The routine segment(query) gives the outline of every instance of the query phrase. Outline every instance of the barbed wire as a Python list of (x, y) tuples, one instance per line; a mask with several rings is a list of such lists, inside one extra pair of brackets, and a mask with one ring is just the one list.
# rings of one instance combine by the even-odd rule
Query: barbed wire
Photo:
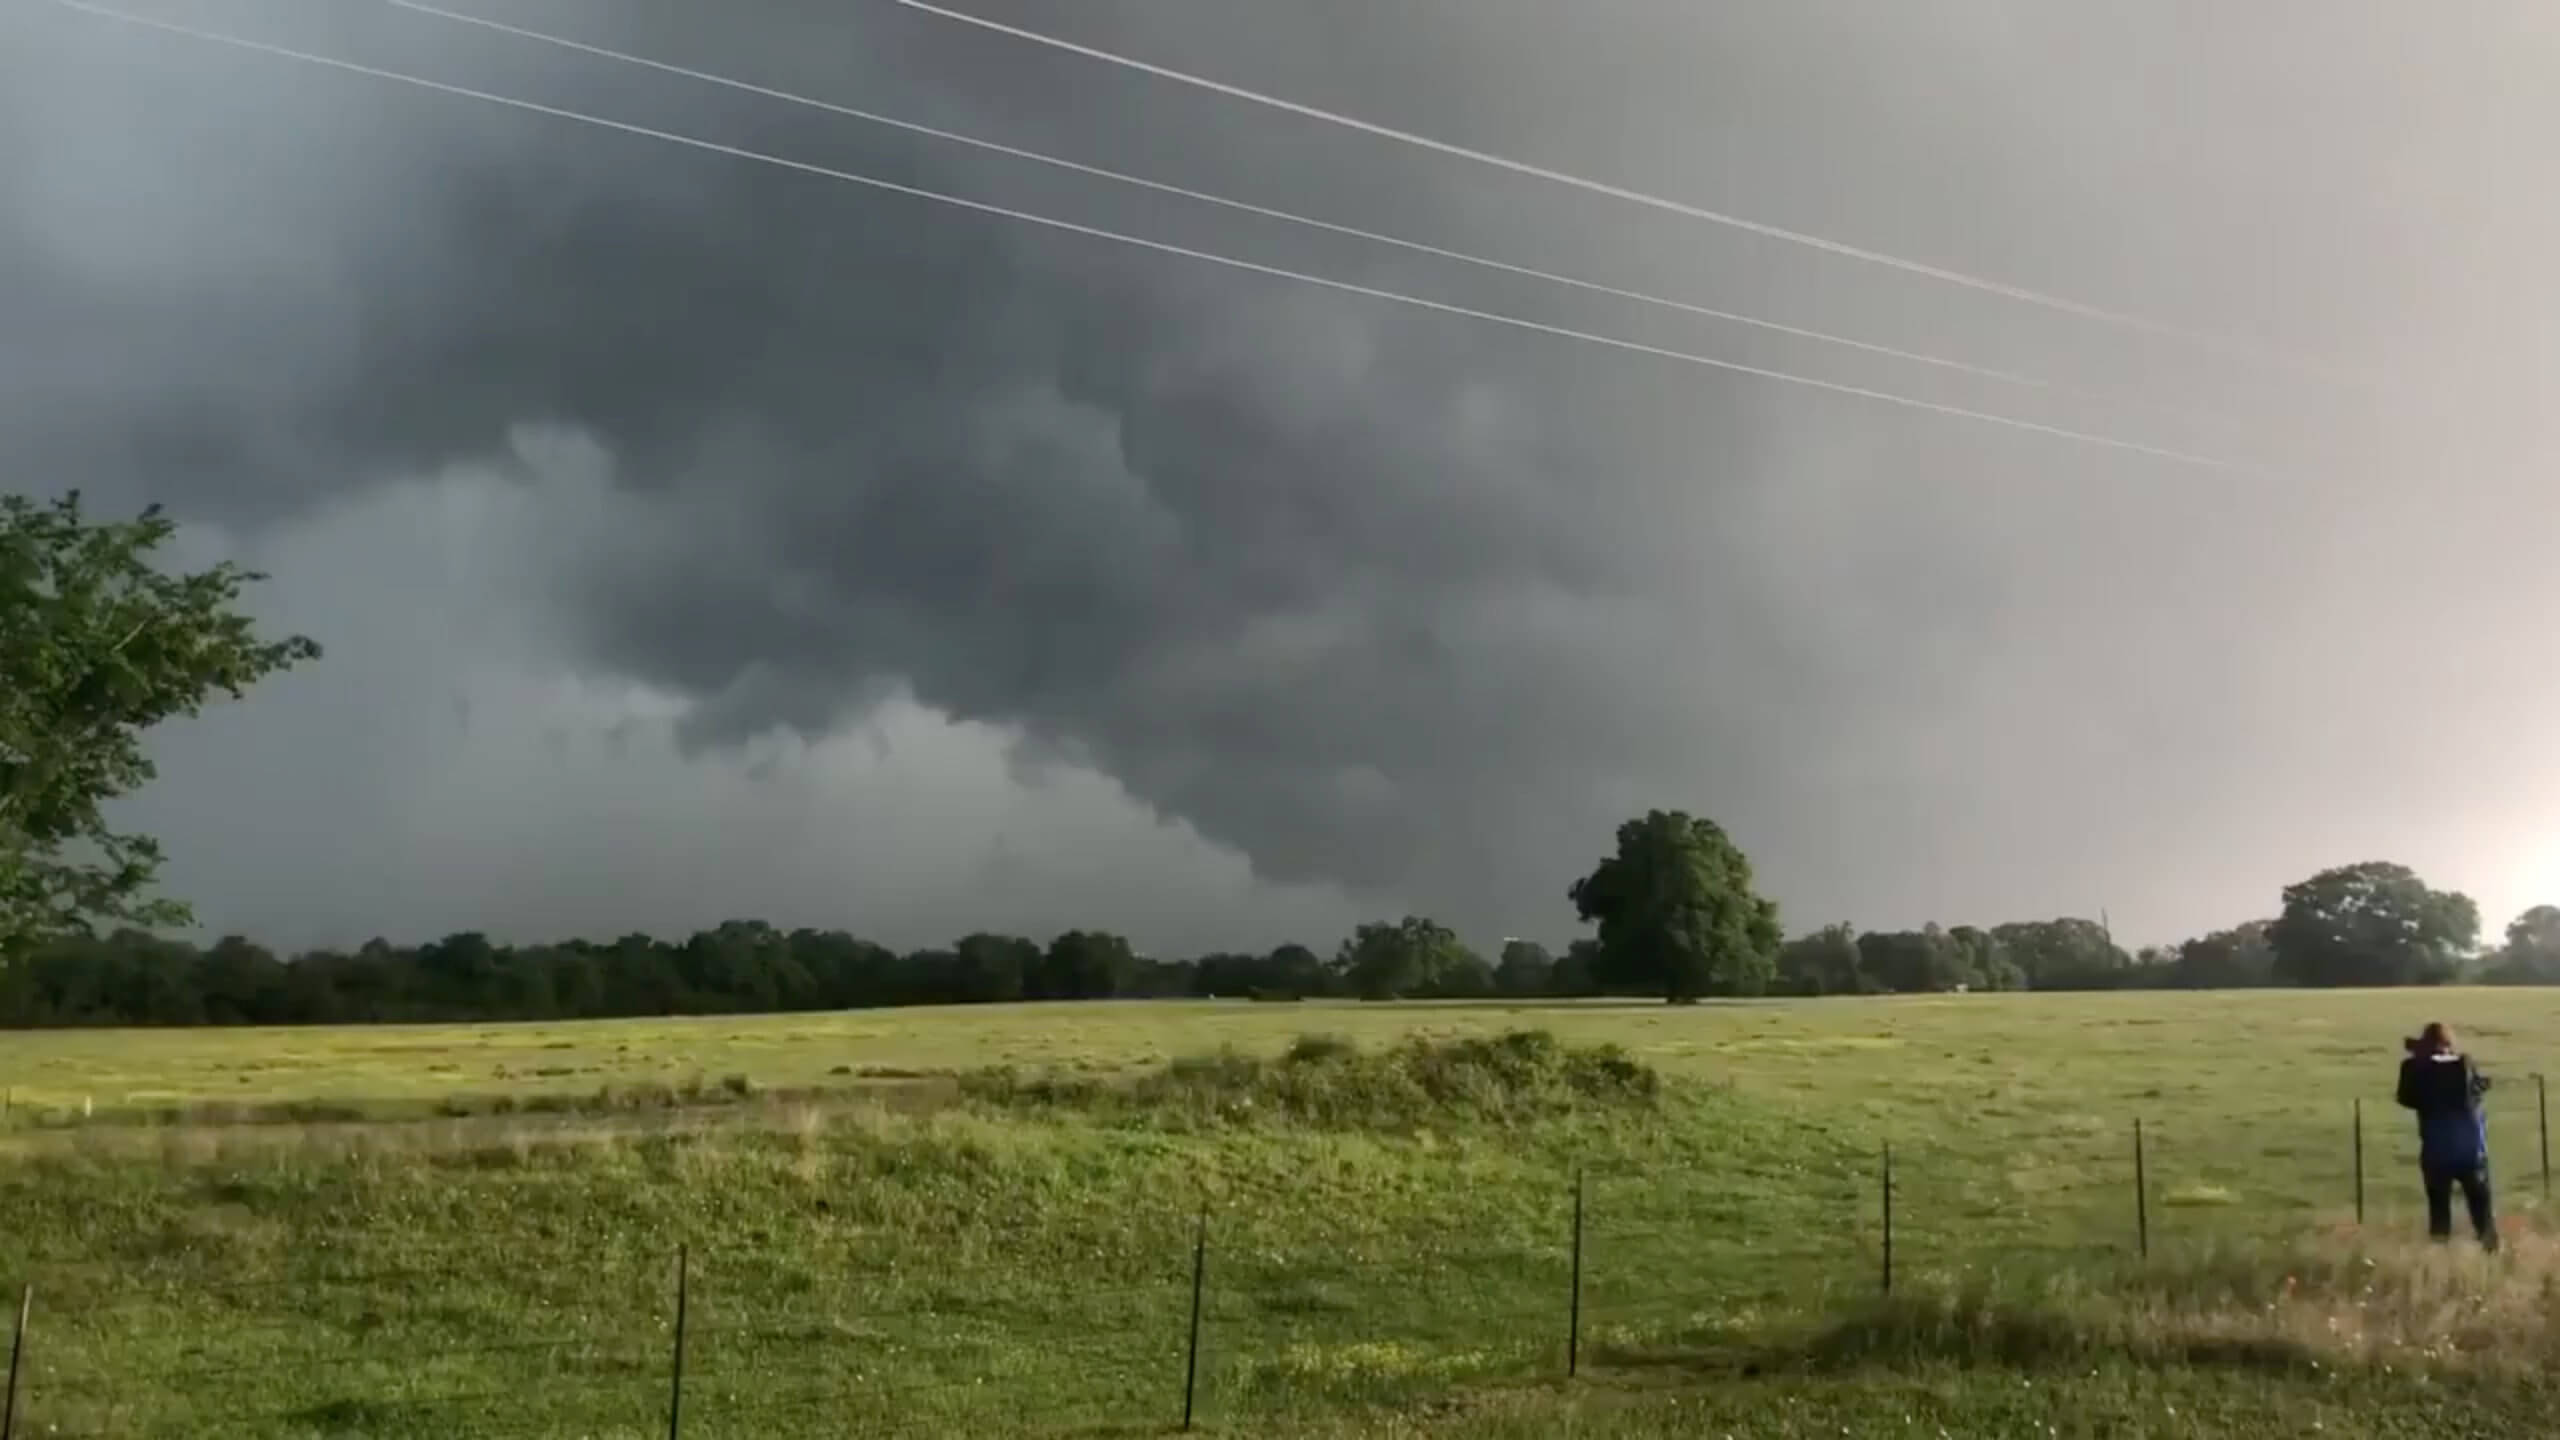
[[(1209, 1394), (1237, 1397), (1426, 1383), (1435, 1375), (1539, 1371), (1556, 1365), (1579, 1261), (1581, 1322), (1595, 1343), (1722, 1345), (1734, 1315), (1825, 1306), (1882, 1288), (1884, 1159), (1843, 1141), (1804, 1163), (1585, 1172), (1581, 1233), (1573, 1231), (1574, 1175), (1559, 1167), (1552, 1211), (1455, 1205), (1431, 1233), (1384, 1225), (1324, 1245), (1275, 1240), (1246, 1207), (1211, 1210), (1199, 1379)], [(486, 1248), (376, 1265), (182, 1251), (128, 1262), (95, 1254), (0, 1255), (0, 1276), (34, 1281), (56, 1340), (36, 1350), (25, 1414), (130, 1416), (115, 1433), (170, 1433), (224, 1426), (308, 1427), (314, 1415), (492, 1411), (466, 1433), (555, 1433), (583, 1395), (636, 1416), (662, 1412), (672, 1374), (676, 1246), (655, 1236), (648, 1245), (596, 1246), (584, 1264), (531, 1271)], [(901, 1407), (1003, 1414), (1028, 1387), (1040, 1387), (1044, 1411), (1124, 1415), (1170, 1409), (1191, 1309), (1192, 1222), (1156, 1202), (1153, 1234), (1091, 1226), (1068, 1245), (983, 1245), (942, 1267), (876, 1265), (866, 1246), (801, 1247), (712, 1242), (688, 1248), (687, 1409), (714, 1433), (769, 1416), (825, 1416), (829, 1434), (873, 1424), (894, 1431)], [(2036, 1283), (2071, 1272), (2128, 1278), (2137, 1266), (2343, 1222), (2351, 1197), (2346, 1128), (2288, 1141), (2295, 1158), (2339, 1151), (2335, 1194), (2303, 1196), (2294, 1162), (2284, 1191), (2248, 1197), (2256, 1171), (2216, 1136), (2146, 1128), (2138, 1171), (2130, 1132), (2078, 1123), (2012, 1138), (1924, 1139), (1893, 1147), (1892, 1266), (1907, 1282)], [(2367, 1131), (2368, 1226), (2417, 1208), (2388, 1178), (2395, 1144)], [(131, 1335), (151, 1310), (223, 1316), (223, 1329), (162, 1352)], [(321, 1393), (298, 1403), (205, 1412), (200, 1402), (243, 1398), (317, 1377)], [(1023, 1274), (1072, 1250), (1078, 1273)], [(444, 1390), (490, 1376), (522, 1373), (519, 1383)], [(224, 1275), (242, 1264), (276, 1264), (279, 1274)], [(2537, 1209), (2529, 1182), (2515, 1209)]]

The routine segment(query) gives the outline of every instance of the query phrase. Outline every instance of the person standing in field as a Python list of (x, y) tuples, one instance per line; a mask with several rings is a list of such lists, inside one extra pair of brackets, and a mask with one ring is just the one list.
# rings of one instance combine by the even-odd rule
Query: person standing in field
[(2479, 1102), (2491, 1083), (2460, 1050), (2450, 1029), (2437, 1021), (2406, 1043), (2408, 1053), (2401, 1065), (2396, 1094), (2398, 1104), (2416, 1113), (2420, 1132), (2422, 1177), (2428, 1205), (2430, 1236), (2439, 1242), (2449, 1240), (2452, 1230), (2451, 1194), (2457, 1185), (2462, 1189), (2475, 1233), (2484, 1249), (2497, 1250), (2484, 1116)]

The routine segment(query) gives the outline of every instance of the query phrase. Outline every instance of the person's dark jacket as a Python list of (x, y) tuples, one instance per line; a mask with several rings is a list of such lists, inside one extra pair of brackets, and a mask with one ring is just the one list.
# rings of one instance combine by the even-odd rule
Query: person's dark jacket
[(2413, 1053), (2401, 1063), (2396, 1102), (2416, 1113), (2420, 1128), (2422, 1166), (2445, 1171), (2469, 1170), (2486, 1163), (2485, 1120), (2478, 1101), (2490, 1086), (2468, 1057), (2455, 1052)]

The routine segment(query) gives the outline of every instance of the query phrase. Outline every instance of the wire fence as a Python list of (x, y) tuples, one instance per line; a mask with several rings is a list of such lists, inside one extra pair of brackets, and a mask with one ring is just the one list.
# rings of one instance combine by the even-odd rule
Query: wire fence
[[(0, 1438), (546, 1435), (717, 1437), (1182, 1428), (1414, 1398), (1493, 1378), (1574, 1377), (1660, 1347), (1750, 1342), (1774, 1315), (1806, 1316), (1902, 1286), (2162, 1263), (2184, 1249), (2296, 1239), (2309, 1227), (2409, 1225), (2417, 1210), (2405, 1126), (2383, 1134), (2356, 1102), (2334, 1129), (2247, 1150), (2148, 1123), (2063, 1122), (2026, 1137), (1962, 1131), (1863, 1148), (1814, 1136), (1795, 1159), (1756, 1149), (1726, 1165), (1558, 1170), (1550, 1205), (1501, 1227), (1458, 1216), (1444, 1231), (1344, 1231), (1321, 1243), (1232, 1203), (1151, 1230), (1133, 1246), (1025, 1249), (1008, 1273), (1002, 1246), (942, 1265), (824, 1258), (732, 1236), (661, 1250), (605, 1249), (567, 1266), (472, 1250), (389, 1265), (345, 1265), (323, 1246), (286, 1257), (278, 1274), (234, 1282), (71, 1254), (22, 1261)], [(2548, 1107), (2537, 1076), (2530, 1136), (2504, 1133), (2504, 1153), (2530, 1157), (2500, 1179), (2510, 1208), (2534, 1208), (2550, 1196)], [(2004, 1144), (2031, 1158), (2004, 1169)]]

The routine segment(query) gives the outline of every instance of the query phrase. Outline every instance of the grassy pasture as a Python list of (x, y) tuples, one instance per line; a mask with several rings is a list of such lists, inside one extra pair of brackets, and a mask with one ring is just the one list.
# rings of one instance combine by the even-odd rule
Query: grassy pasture
[[(2448, 990), (2429, 994), (1989, 996), (1723, 1005), (1084, 1005), (532, 1026), (19, 1034), (0, 1039), (11, 1126), (0, 1154), (0, 1273), (39, 1287), (26, 1408), (46, 1435), (635, 1435), (664, 1433), (676, 1247), (690, 1253), (686, 1435), (1154, 1433), (1179, 1416), (1194, 1225), (1210, 1216), (1200, 1407), (1206, 1425), (1237, 1434), (2501, 1434), (2541, 1414), (2560, 1341), (2560, 1257), (2526, 1234), (2496, 1263), (2399, 1243), (2416, 1222), (2412, 1140), (2388, 1096), (2398, 1037), (2430, 1017), (2454, 1022), (2495, 1077), (2491, 1126), (2511, 1215), (2539, 1208), (2532, 1071), (2560, 1047), (2560, 995)], [(1372, 1053), (1407, 1035), (1490, 1035), (1524, 1026), (1625, 1049), (1665, 1079), (1656, 1105), (1317, 1125), (1262, 1114), (1027, 1105), (916, 1078), (999, 1065), (1087, 1080), (1132, 1077), (1223, 1048), (1273, 1056), (1305, 1032), (1345, 1036)], [(491, 1114), (494, 1104), (686, 1083), (698, 1076), (727, 1104), (671, 1114)], [(1574, 1173), (1587, 1170), (1583, 1383), (1561, 1388)], [(323, 1123), (247, 1126), (115, 1123), (158, 1109), (314, 1102), (334, 1107)], [(1882, 1302), (1877, 1162), (1888, 1140), (1896, 1153), (1896, 1297)], [(2351, 1236), (2350, 1104), (2366, 1100), (2370, 1224)], [(2136, 1257), (2131, 1124), (2145, 1121), (2153, 1255)], [(790, 1101), (726, 1097), (726, 1076)]]
[(0, 1043), (0, 1081), (24, 1108), (298, 1100), (393, 1106), (457, 1095), (581, 1093), (604, 1087), (743, 1073), (768, 1090), (829, 1086), (851, 1071), (914, 1073), (1009, 1065), (1107, 1075), (1225, 1048), (1274, 1052), (1300, 1033), (1327, 1032), (1372, 1045), (1409, 1033), (1466, 1034), (1535, 1026), (1572, 1042), (1616, 1041), (1669, 1074), (1821, 1103), (1933, 1112), (1944, 1101), (1971, 1099), (1998, 1106), (2063, 1104), (2173, 1119), (2191, 1111), (2219, 1120), (2333, 1107), (2355, 1093), (2386, 1094), (2399, 1036), (2439, 1014), (2458, 1025), (2471, 1049), (2511, 1080), (2560, 1045), (2560, 997), (2533, 990), (2445, 990), (2426, 992), (1995, 995), (1869, 1000), (1773, 1001), (1677, 1008), (1633, 1002), (1322, 1004), (1207, 1002), (998, 1006), (551, 1024), (21, 1032)]

